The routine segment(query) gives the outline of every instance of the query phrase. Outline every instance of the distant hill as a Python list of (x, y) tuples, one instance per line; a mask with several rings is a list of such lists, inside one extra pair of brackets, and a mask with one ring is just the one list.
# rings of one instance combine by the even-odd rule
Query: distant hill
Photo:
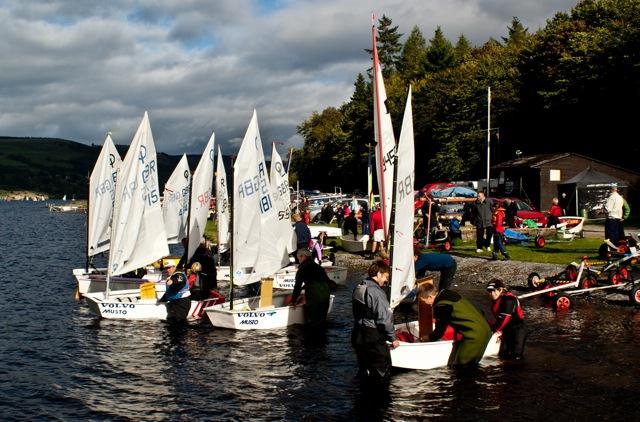
[[(102, 145), (87, 145), (68, 140), (52, 138), (32, 138), (0, 137), (0, 190), (14, 191), (19, 190), (27, 190), (45, 193), (54, 198), (65, 195), (69, 198), (87, 198), (88, 192), (88, 177), (97, 159)], [(159, 153), (157, 154), (159, 182), (162, 188), (181, 157)], [(199, 155), (189, 155), (188, 159), (191, 170), (195, 170), (200, 157)], [(123, 159), (129, 145), (117, 145), (116, 147)]]

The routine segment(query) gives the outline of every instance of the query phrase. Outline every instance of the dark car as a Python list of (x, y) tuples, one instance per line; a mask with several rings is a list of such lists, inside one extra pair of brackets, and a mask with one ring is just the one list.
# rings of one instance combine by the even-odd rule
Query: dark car
[[(528, 204), (520, 199), (511, 197), (510, 199), (515, 202), (518, 209), (515, 219), (515, 224), (519, 227), (523, 225), (523, 221), (527, 219), (533, 220), (537, 223), (538, 227), (546, 227), (548, 219), (546, 215)], [(502, 206), (506, 198), (490, 198), (491, 201), (498, 201)]]

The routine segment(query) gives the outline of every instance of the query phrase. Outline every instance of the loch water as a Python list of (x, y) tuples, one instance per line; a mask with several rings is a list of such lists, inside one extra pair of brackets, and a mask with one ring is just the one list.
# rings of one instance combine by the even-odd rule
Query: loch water
[[(70, 269), (84, 266), (85, 214), (52, 213), (39, 202), (2, 202), (0, 240), (0, 420), (337, 420), (541, 420), (640, 420), (637, 394), (640, 386), (640, 312), (622, 300), (578, 300), (574, 310), (559, 314), (535, 300), (523, 301), (530, 333), (524, 361), (505, 362), (493, 358), (471, 373), (459, 373), (445, 368), (429, 371), (401, 371), (394, 373), (387, 392), (371, 392), (356, 380), (356, 359), (349, 342), (352, 320), (349, 293), (362, 274), (353, 271), (348, 287), (339, 288), (325, 337), (309, 337), (301, 327), (265, 332), (238, 332), (213, 328), (207, 320), (174, 331), (162, 322), (119, 321), (99, 320), (84, 302), (74, 300), (75, 283)], [(461, 291), (486, 311), (487, 297), (477, 290)]]

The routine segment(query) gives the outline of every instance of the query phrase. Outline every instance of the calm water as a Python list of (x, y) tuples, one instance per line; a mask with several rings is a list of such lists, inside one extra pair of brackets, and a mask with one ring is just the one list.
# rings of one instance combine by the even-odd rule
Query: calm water
[[(412, 420), (423, 419), (458, 420), (537, 420), (545, 416), (560, 420), (599, 419), (639, 420), (637, 397), (640, 375), (640, 312), (625, 304), (600, 300), (579, 300), (576, 310), (557, 315), (534, 299), (524, 303), (531, 332), (524, 363), (489, 362), (471, 374), (458, 374), (447, 369), (394, 373), (388, 393), (373, 395), (363, 390), (355, 379), (356, 361), (348, 340), (351, 327), (350, 288), (339, 289), (325, 340), (308, 339), (300, 328), (274, 332), (237, 332), (213, 329), (206, 320), (180, 331), (170, 331), (164, 323), (97, 320), (84, 303), (75, 301), (71, 268), (84, 265), (85, 214), (52, 214), (39, 203), (2, 202), (1, 207), (0, 256), (5, 270), (0, 274), (0, 419), (5, 420), (335, 420)], [(482, 293), (466, 292), (477, 304), (487, 305)]]

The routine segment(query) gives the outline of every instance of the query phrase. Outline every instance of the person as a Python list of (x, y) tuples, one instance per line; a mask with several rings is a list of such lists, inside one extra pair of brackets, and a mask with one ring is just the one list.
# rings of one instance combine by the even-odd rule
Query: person
[[(294, 227), (294, 231), (296, 235), (297, 240), (296, 245), (297, 250), (303, 249), (308, 249), (310, 245), (311, 238), (311, 234), (310, 230), (306, 224), (302, 220), (300, 214), (294, 214), (293, 217), (295, 222)], [(297, 262), (297, 252), (296, 254), (296, 264)]]
[(331, 204), (327, 202), (322, 206), (321, 213), (321, 219), (324, 223), (329, 224), (330, 224), (334, 217), (334, 213)]
[(349, 206), (348, 202), (344, 202), (343, 207), (344, 213), (344, 217), (345, 219), (350, 215), (352, 211), (350, 207)]
[(316, 239), (312, 239), (311, 255), (316, 263), (322, 265), (323, 255), (322, 250), (324, 246), (326, 237), (327, 235), (326, 231), (320, 231)]
[(304, 210), (303, 218), (306, 225), (310, 224), (310, 212), (308, 208)]
[(623, 215), (623, 201), (622, 197), (618, 192), (617, 185), (613, 184), (610, 189), (610, 194), (605, 204), (604, 209), (607, 217), (605, 223), (605, 238), (612, 242), (616, 246), (620, 239), (620, 221)]
[(357, 240), (358, 224), (355, 213), (351, 212), (348, 216), (345, 217), (343, 224), (343, 234), (346, 235), (350, 233), (350, 232), (353, 233), (354, 239), (355, 240)]
[(342, 228), (344, 217), (344, 209), (340, 203), (339, 202), (336, 206), (335, 215), (337, 223), (337, 228)]
[(352, 199), (350, 204), (350, 208), (352, 212), (352, 213), (357, 214), (357, 211), (358, 213), (360, 207), (355, 195), (351, 197), (353, 198)]
[(508, 359), (522, 359), (526, 340), (526, 331), (524, 325), (524, 314), (517, 297), (510, 292), (502, 281), (498, 279), (492, 279), (487, 286), (487, 290), (492, 300), (492, 304), (491, 308), (495, 321), (492, 327), (493, 332), (502, 333), (500, 344), (500, 349), (499, 356)]
[(167, 314), (167, 321), (173, 323), (181, 322), (185, 321), (189, 312), (191, 304), (191, 299), (188, 280), (186, 274), (181, 271), (176, 271), (176, 266), (174, 262), (168, 262), (165, 267), (168, 275), (166, 282), (166, 291), (159, 302), (166, 302)]
[(188, 277), (188, 282), (192, 300), (202, 300), (208, 297), (208, 290), (206, 294), (203, 286), (204, 278), (201, 273), (202, 269), (200, 262), (194, 262), (191, 266), (191, 271)]
[(515, 218), (517, 214), (518, 208), (516, 202), (509, 198), (505, 198), (504, 204), (505, 212), (505, 218), (507, 227), (512, 228), (516, 228)]
[(554, 197), (552, 200), (552, 204), (549, 210), (549, 216), (547, 224), (547, 228), (556, 227), (557, 229), (557, 225), (560, 224), (560, 218), (563, 214), (562, 208), (560, 207), (558, 198)]
[[(354, 325), (351, 337), (351, 343), (355, 350), (359, 368), (358, 375), (362, 378), (375, 382), (383, 382), (388, 380), (391, 367), (391, 360), (389, 348), (397, 348), (400, 342), (396, 339), (393, 321), (393, 317), (387, 297), (383, 287), (387, 283), (391, 270), (389, 266), (381, 261), (376, 261), (369, 266), (367, 273), (368, 277), (355, 287), (352, 296), (352, 304), (354, 320)], [(391, 343), (390, 347), (387, 342)]]
[(206, 241), (202, 241), (198, 246), (189, 263), (190, 268), (196, 262), (200, 264), (201, 268), (201, 272), (200, 276), (202, 279), (202, 286), (203, 298), (208, 296), (209, 292), (217, 289), (217, 272), (215, 262), (211, 250), (207, 245)]
[(363, 235), (369, 233), (369, 224), (370, 218), (368, 205), (365, 201), (361, 207), (361, 217), (362, 231)]
[(477, 253), (481, 253), (483, 247), (486, 247), (489, 252), (491, 250), (490, 245), (492, 234), (492, 214), (491, 203), (485, 196), (484, 192), (480, 191), (477, 196), (477, 200), (474, 205), (473, 211), (474, 221), (476, 228), (476, 239)]
[(503, 224), (505, 216), (505, 209), (497, 202), (493, 204), (492, 222), (493, 238), (494, 245), (491, 260), (498, 260), (498, 251), (502, 254), (505, 260), (509, 260), (510, 256), (506, 250), (504, 243), (504, 238), (505, 228)]
[(623, 212), (622, 217), (619, 224), (619, 238), (623, 240), (626, 236), (624, 229), (624, 221), (628, 219), (630, 215), (630, 207), (627, 201), (624, 197), (622, 197), (623, 201)]
[(177, 265), (177, 268), (182, 269), (186, 269), (188, 262), (188, 256), (187, 258), (188, 250), (188, 240), (185, 236), (181, 240), (181, 244), (183, 248), (183, 254)]
[(442, 338), (449, 324), (462, 339), (455, 342), (449, 360), (449, 367), (462, 368), (477, 364), (481, 359), (492, 334), (491, 328), (480, 311), (467, 300), (454, 291), (445, 289), (438, 292), (435, 286), (429, 283), (422, 283), (418, 289), (418, 295), (420, 299), (433, 306), (433, 316), (436, 321), (434, 330), (429, 336), (429, 341), (436, 341)]
[(336, 285), (327, 275), (324, 269), (318, 264), (311, 259), (311, 252), (307, 249), (299, 249), (296, 253), (299, 263), (296, 273), (294, 289), (290, 301), (290, 306), (297, 306), (303, 285), (305, 289), (305, 325), (312, 328), (321, 328), (325, 326), (330, 302), (330, 290), (335, 289)]
[(416, 280), (424, 277), (427, 271), (440, 271), (440, 278), (438, 284), (438, 290), (442, 290), (450, 288), (457, 269), (457, 264), (455, 260), (451, 255), (442, 253), (421, 253), (419, 248), (414, 248), (414, 256)]
[(371, 214), (370, 234), (373, 238), (372, 245), (372, 249), (370, 255), (372, 259), (379, 247), (382, 251), (385, 238), (382, 219), (382, 214), (379, 202), (375, 209)]

